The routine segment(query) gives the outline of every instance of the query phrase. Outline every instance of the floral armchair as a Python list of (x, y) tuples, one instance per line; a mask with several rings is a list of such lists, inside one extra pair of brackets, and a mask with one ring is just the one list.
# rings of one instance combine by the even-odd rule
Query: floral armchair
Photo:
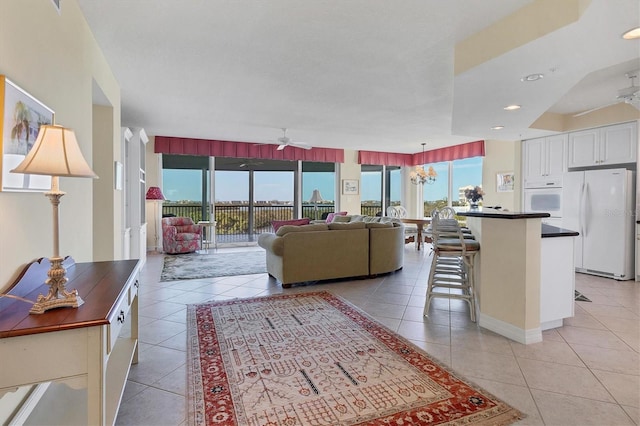
[(164, 217), (162, 221), (163, 247), (164, 252), (169, 254), (186, 253), (193, 252), (200, 249), (200, 245), (202, 229), (199, 225), (195, 225), (191, 218), (183, 217)]

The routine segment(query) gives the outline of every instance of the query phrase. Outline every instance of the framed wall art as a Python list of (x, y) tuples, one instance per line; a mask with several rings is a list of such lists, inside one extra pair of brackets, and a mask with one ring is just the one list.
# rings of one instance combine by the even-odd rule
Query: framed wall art
[(48, 107), (4, 76), (0, 75), (0, 126), (2, 130), (0, 141), (2, 152), (1, 191), (39, 192), (51, 190), (51, 176), (10, 173), (22, 161), (33, 146), (38, 134), (41, 124), (54, 124), (54, 111)]
[(497, 173), (496, 177), (497, 179), (497, 183), (496, 192), (514, 192), (514, 182), (515, 178), (513, 172), (503, 172), (501, 173)]
[(345, 195), (358, 195), (359, 193), (359, 180), (355, 179), (343, 179), (342, 182), (342, 194)]

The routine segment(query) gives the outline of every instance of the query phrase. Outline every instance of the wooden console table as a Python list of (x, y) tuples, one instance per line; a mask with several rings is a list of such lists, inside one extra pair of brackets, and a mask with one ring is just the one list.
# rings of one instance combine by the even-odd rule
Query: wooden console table
[[(68, 290), (76, 289), (85, 302), (80, 308), (58, 308), (39, 315), (29, 314), (30, 304), (10, 298), (0, 298), (0, 358), (3, 366), (0, 372), (0, 395), (15, 391), (18, 387), (50, 382), (63, 382), (73, 388), (87, 390), (86, 425), (114, 425), (131, 364), (137, 363), (139, 262), (135, 260), (76, 263), (69, 257), (64, 263), (69, 281), (66, 286)], [(49, 289), (44, 283), (50, 265), (48, 259), (42, 259), (29, 265), (7, 293), (34, 301), (39, 293), (46, 294)], [(73, 405), (67, 408), (76, 411), (82, 408)]]

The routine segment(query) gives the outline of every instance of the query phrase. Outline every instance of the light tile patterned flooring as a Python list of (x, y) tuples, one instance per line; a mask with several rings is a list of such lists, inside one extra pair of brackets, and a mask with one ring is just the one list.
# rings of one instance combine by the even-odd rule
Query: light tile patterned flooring
[[(149, 254), (142, 276), (140, 292), (140, 363), (132, 367), (117, 421), (121, 425), (186, 425), (185, 400), (186, 304), (241, 297), (249, 297), (290, 292), (329, 291), (346, 299), (392, 329), (410, 340), (449, 367), (524, 412), (529, 416), (517, 424), (524, 425), (639, 425), (640, 420), (640, 283), (629, 281), (623, 282), (576, 273), (576, 288), (593, 302), (576, 302), (575, 317), (566, 320), (563, 327), (543, 332), (544, 342), (524, 346), (470, 323), (467, 304), (460, 300), (434, 299), (429, 319), (421, 317), (430, 262), (429, 249), (417, 253), (411, 244), (405, 247), (405, 266), (400, 272), (368, 280), (357, 280), (284, 289), (265, 274), (184, 281), (158, 282), (162, 266), (162, 255)], [(218, 249), (222, 251), (262, 250), (256, 247)]]

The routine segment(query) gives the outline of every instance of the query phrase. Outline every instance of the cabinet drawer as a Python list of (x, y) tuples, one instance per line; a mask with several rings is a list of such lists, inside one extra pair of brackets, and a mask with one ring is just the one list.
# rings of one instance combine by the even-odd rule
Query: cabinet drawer
[(107, 354), (111, 353), (117, 341), (119, 335), (125, 323), (128, 319), (130, 308), (129, 297), (122, 297), (113, 311), (114, 312), (113, 317), (107, 327)]

